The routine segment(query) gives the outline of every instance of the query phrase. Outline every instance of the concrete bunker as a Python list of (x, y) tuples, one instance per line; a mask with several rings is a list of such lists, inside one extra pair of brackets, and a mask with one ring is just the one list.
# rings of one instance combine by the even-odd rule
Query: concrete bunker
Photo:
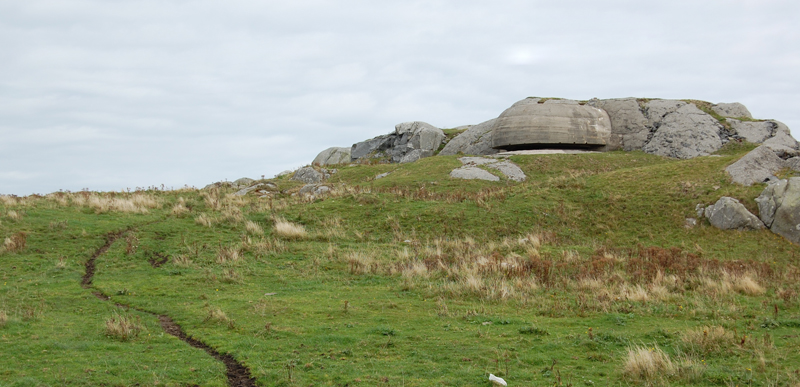
[(609, 116), (604, 110), (567, 100), (549, 100), (542, 104), (538, 98), (529, 98), (516, 103), (502, 113), (494, 124), (493, 131), (492, 147), (496, 149), (509, 150), (546, 149), (575, 149), (602, 150), (608, 143), (611, 133), (611, 124)]

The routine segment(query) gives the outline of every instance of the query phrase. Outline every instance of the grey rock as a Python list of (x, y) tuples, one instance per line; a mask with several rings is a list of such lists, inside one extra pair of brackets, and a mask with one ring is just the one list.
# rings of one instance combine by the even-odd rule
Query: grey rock
[(633, 98), (626, 98), (622, 99), (615, 99), (601, 100), (595, 99), (588, 102), (589, 105), (606, 110), (611, 121), (611, 135), (605, 150), (613, 150), (622, 149), (626, 151), (641, 150), (648, 141), (650, 133), (649, 122), (645, 117), (639, 104), (637, 99)]
[(528, 149), (532, 147), (568, 146), (573, 147), (599, 147), (607, 145), (611, 134), (611, 123), (608, 115), (604, 110), (587, 105), (553, 104), (541, 104), (531, 99), (525, 99), (516, 103), (506, 110), (498, 117), (493, 129), (492, 147), (496, 149), (512, 150), (521, 149)]
[(788, 186), (789, 180), (784, 179), (773, 183), (770, 183), (755, 200), (757, 202), (759, 209), (759, 217), (768, 228), (771, 228), (773, 223), (776, 211), (780, 206)]
[(779, 156), (790, 157), (797, 156), (800, 145), (791, 135), (789, 128), (784, 124), (778, 121), (767, 121), (773, 124), (773, 136), (762, 143), (767, 146), (777, 153)]
[(245, 188), (244, 188), (234, 193), (234, 196), (245, 196), (246, 194), (259, 188), (265, 186), (265, 184), (261, 183)]
[(369, 140), (363, 141), (352, 145), (351, 150), (351, 161), (354, 161), (358, 159), (364, 158), (372, 154), (390, 149), (396, 136), (390, 135), (381, 135)]
[(291, 170), (286, 170), (277, 174), (275, 177), (280, 177), (295, 173)]
[(320, 196), (330, 192), (331, 188), (327, 186), (323, 185), (313, 184), (306, 184), (297, 192), (301, 195), (309, 195)]
[(467, 165), (467, 164), (476, 165), (482, 165), (496, 163), (499, 161), (496, 159), (480, 157), (462, 157), (458, 159), (461, 163)]
[(695, 208), (695, 210), (697, 214), (698, 217), (700, 217), (704, 216), (705, 205), (703, 204), (697, 204)]
[(390, 174), (390, 172), (386, 172), (375, 176), (374, 179), (375, 180), (377, 180), (386, 177)]
[(764, 223), (769, 225), (772, 232), (782, 236), (795, 244), (800, 244), (800, 178), (794, 177), (787, 180), (783, 180), (769, 185), (756, 200), (759, 205), (759, 214)]
[(255, 180), (245, 177), (233, 181), (232, 183), (233, 187), (238, 188), (250, 186)]
[(686, 218), (685, 220), (684, 227), (687, 229), (691, 229), (697, 226), (697, 219), (695, 218)]
[(395, 126), (395, 133), (379, 136), (369, 140), (354, 144), (351, 148), (351, 161), (368, 157), (387, 157), (394, 163), (415, 161), (420, 158), (433, 156), (445, 137), (442, 130), (420, 121), (402, 123)]
[(764, 121), (762, 122), (742, 121), (730, 118), (726, 120), (736, 132), (737, 135), (752, 143), (756, 143), (760, 144), (772, 137), (775, 127), (773, 123)]
[(477, 167), (473, 166), (464, 166), (451, 171), (450, 175), (452, 178), (467, 179), (476, 179), (492, 181), (498, 181), (501, 179), (499, 177), (494, 175), (489, 172)]
[(688, 105), (686, 102), (677, 100), (667, 100), (655, 99), (657, 100), (652, 100), (646, 103), (645, 112), (651, 126), (655, 126), (659, 123), (669, 114), (675, 112), (682, 107)]
[(293, 176), (290, 180), (300, 181), (309, 184), (316, 184), (321, 182), (325, 178), (324, 174), (310, 167), (305, 167), (296, 171)]
[(423, 157), (428, 157), (432, 155), (432, 152), (428, 152), (417, 149), (413, 149), (404, 155), (400, 158), (399, 163), (408, 163), (416, 161)]
[(316, 188), (316, 184), (306, 184), (297, 192), (302, 195), (307, 194), (313, 193)]
[(479, 157), (462, 157), (458, 159), (465, 165), (461, 169), (469, 167), (474, 167), (478, 165), (484, 165), (487, 167), (498, 171), (511, 180), (519, 182), (526, 180), (526, 176), (522, 170), (515, 164), (507, 160), (501, 161), (496, 159)]
[(455, 155), (460, 153), (464, 154), (479, 155), (490, 155), (500, 152), (492, 147), (492, 141), (493, 129), (496, 119), (491, 119), (480, 124), (471, 126), (464, 132), (460, 134), (448, 142), (439, 154), (443, 156), (450, 155)]
[(733, 182), (748, 186), (757, 183), (762, 183), (766, 181), (785, 166), (784, 161), (776, 155), (774, 151), (765, 145), (761, 145), (738, 160), (726, 168), (726, 172), (731, 176)]
[(712, 106), (712, 110), (721, 116), (726, 117), (731, 117), (736, 118), (741, 117), (752, 118), (752, 116), (748, 109), (742, 104), (737, 102), (732, 103), (720, 103)]
[(566, 99), (549, 99), (544, 101), (544, 104), (558, 104), (573, 105), (577, 105), (581, 104), (578, 101)]
[(521, 182), (526, 180), (526, 176), (522, 170), (518, 166), (514, 164), (509, 161), (502, 161), (495, 163), (487, 164), (487, 167), (493, 169), (497, 170), (503, 174), (509, 179), (514, 181)]
[(787, 168), (789, 168), (795, 171), (799, 171), (800, 173), (800, 157), (793, 157), (786, 160), (785, 159), (784, 166)]
[[(695, 105), (681, 102), (674, 106), (680, 105), (677, 109), (665, 114), (657, 124), (658, 128), (653, 137), (643, 148), (645, 152), (658, 155), (682, 159), (687, 159), (699, 156), (706, 156), (722, 147), (720, 135), (722, 127), (716, 119), (698, 109)], [(648, 106), (648, 112), (652, 107), (653, 103), (661, 101), (652, 101)]]
[(738, 200), (728, 197), (722, 197), (713, 205), (705, 208), (705, 215), (711, 224), (720, 229), (727, 230), (731, 229), (744, 230), (749, 230), (764, 229), (764, 224), (760, 219), (748, 211)]
[(311, 164), (318, 165), (331, 165), (347, 163), (351, 162), (351, 148), (343, 147), (331, 147), (319, 153), (315, 158)]
[[(408, 162), (415, 161), (420, 158), (433, 156), (434, 152), (438, 149), (445, 137), (444, 132), (440, 129), (421, 121), (416, 121), (398, 124), (395, 128), (395, 133), (397, 137), (392, 150), (392, 162)], [(415, 153), (412, 156), (406, 157), (409, 153)]]

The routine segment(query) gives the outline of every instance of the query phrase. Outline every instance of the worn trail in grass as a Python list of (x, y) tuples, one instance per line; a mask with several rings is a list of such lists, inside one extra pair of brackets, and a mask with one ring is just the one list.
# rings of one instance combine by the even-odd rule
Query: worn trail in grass
[[(722, 170), (750, 148), (727, 148), (716, 157), (677, 161), (634, 152), (562, 156), (516, 156), (512, 159), (530, 176), (526, 183), (461, 181), (448, 178), (449, 171), (460, 164), (455, 157), (427, 158), (411, 164), (341, 166), (333, 177), (332, 194), (318, 198), (292, 196), (301, 186), (284, 178), (271, 180), (280, 190), (269, 198), (237, 197), (229, 190), (135, 193), (84, 193), (0, 201), (0, 237), (26, 234), (27, 246), (0, 254), (0, 310), (8, 315), (0, 327), (1, 345), (21, 360), (14, 366), (0, 363), (0, 385), (162, 385), (226, 385), (223, 363), (166, 332), (191, 337), (247, 366), (257, 385), (407, 385), (488, 385), (488, 373), (499, 375), (514, 385), (722, 385), (793, 386), (800, 382), (800, 276), (796, 247), (768, 232), (719, 231), (702, 221), (693, 230), (682, 227), (697, 203), (710, 204), (723, 195), (736, 197), (752, 210), (761, 187), (733, 186)], [(127, 314), (142, 321), (142, 333), (124, 342), (104, 332), (103, 322), (120, 312), (114, 303), (128, 306)], [(101, 301), (79, 286), (92, 256), (96, 256), (91, 286), (110, 301)], [(642, 366), (656, 354), (667, 359), (655, 378)], [(112, 244), (105, 236), (137, 224)], [(278, 223), (292, 226), (292, 235), (279, 232)], [(388, 176), (376, 181), (373, 176), (390, 171)]]
[[(216, 359), (223, 363), (227, 370), (226, 375), (228, 379), (228, 385), (231, 387), (242, 387), (255, 386), (255, 381), (246, 367), (237, 361), (229, 354), (221, 354), (216, 350), (201, 341), (187, 335), (178, 324), (175, 323), (169, 316), (162, 314), (158, 314), (139, 308), (132, 308), (140, 312), (146, 313), (158, 318), (159, 323), (164, 332), (180, 339), (193, 347), (203, 350)], [(85, 288), (91, 288), (92, 281), (95, 273), (96, 261), (121, 237), (125, 236), (126, 232), (131, 230), (130, 229), (107, 234), (106, 243), (95, 251), (85, 265), (86, 270), (81, 282), (81, 285)], [(106, 301), (112, 300), (109, 296), (99, 291), (92, 293), (100, 299)], [(132, 306), (120, 303), (114, 303), (119, 307), (128, 309)], [(150, 261), (151, 265), (157, 268), (161, 264), (154, 264)]]

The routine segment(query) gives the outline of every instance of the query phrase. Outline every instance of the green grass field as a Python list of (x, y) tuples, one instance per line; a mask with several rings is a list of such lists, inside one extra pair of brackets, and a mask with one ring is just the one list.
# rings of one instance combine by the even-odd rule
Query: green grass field
[[(189, 336), (246, 366), (258, 386), (490, 386), (489, 373), (505, 378), (510, 386), (590, 386), (663, 385), (686, 386), (800, 386), (800, 328), (798, 247), (768, 231), (720, 231), (701, 219), (695, 229), (683, 227), (698, 203), (713, 204), (721, 195), (737, 198), (756, 214), (755, 200), (764, 186), (733, 186), (723, 169), (752, 148), (749, 144), (726, 147), (719, 155), (680, 161), (635, 152), (511, 157), (529, 175), (526, 183), (465, 181), (448, 178), (449, 171), (461, 165), (456, 157), (431, 157), (414, 163), (341, 166), (329, 181), (333, 194), (314, 199), (291, 194), (302, 186), (285, 178), (271, 179), (282, 190), (267, 198), (233, 196), (227, 189), (123, 193), (78, 192), (0, 199), (0, 341), (0, 386), (128, 385), (228, 386), (225, 363), (163, 330), (157, 315), (169, 316)], [(95, 264), (90, 284), (81, 286), (90, 260)], [(378, 181), (375, 175), (392, 172)]]

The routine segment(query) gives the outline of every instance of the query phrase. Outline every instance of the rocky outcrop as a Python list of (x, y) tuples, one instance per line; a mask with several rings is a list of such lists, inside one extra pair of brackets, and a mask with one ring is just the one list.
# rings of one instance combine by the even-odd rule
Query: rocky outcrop
[(759, 217), (768, 228), (773, 232), (784, 237), (795, 244), (800, 244), (800, 177), (793, 177), (793, 178), (781, 180), (768, 185), (756, 200), (759, 208)]
[[(687, 159), (711, 154), (721, 148), (723, 144), (720, 133), (723, 129), (722, 125), (711, 116), (698, 109), (695, 105), (682, 102), (672, 104), (676, 101), (652, 101), (648, 106), (648, 114), (656, 130), (651, 139), (642, 149), (647, 153), (682, 159)], [(665, 102), (671, 103), (666, 106)], [(650, 109), (655, 109), (652, 113)]]
[(232, 182), (233, 189), (234, 188), (240, 188), (247, 187), (254, 183), (256, 181), (255, 180), (245, 177), (243, 177)]
[(526, 176), (522, 170), (515, 164), (506, 160), (500, 160), (492, 158), (472, 157), (463, 157), (458, 159), (465, 165), (450, 172), (450, 176), (454, 178), (467, 179), (478, 179), (492, 181), (500, 181), (499, 177), (485, 170), (478, 167), (480, 165), (497, 171), (510, 180), (520, 182), (526, 180)]
[(763, 121), (742, 121), (731, 118), (726, 120), (731, 126), (738, 136), (749, 142), (760, 144), (772, 137), (774, 133), (776, 126), (773, 122)]
[(496, 119), (492, 119), (477, 125), (468, 126), (467, 130), (457, 136), (448, 142), (439, 154), (443, 156), (448, 155), (464, 154), (469, 155), (490, 155), (500, 152), (492, 147), (493, 129)]
[(742, 118), (753, 118), (751, 114), (747, 108), (743, 104), (736, 102), (732, 103), (720, 103), (712, 106), (712, 110), (716, 113), (723, 117)]
[(769, 121), (773, 126), (773, 135), (762, 143), (770, 148), (783, 158), (798, 156), (798, 149), (800, 149), (800, 145), (791, 135), (789, 128), (783, 123), (776, 121)]
[(332, 190), (329, 186), (316, 184), (306, 184), (297, 192), (301, 195), (307, 195), (320, 196), (328, 193)]
[(330, 177), (331, 172), (335, 172), (335, 170), (331, 170), (323, 169), (317, 170), (311, 167), (305, 167), (297, 170), (294, 174), (290, 180), (299, 181), (309, 184), (317, 184)]
[(785, 161), (778, 157), (772, 149), (765, 145), (761, 145), (725, 169), (727, 173), (731, 176), (733, 182), (748, 186), (757, 183), (763, 183), (775, 178), (774, 174), (785, 167)]
[[(767, 146), (783, 159), (800, 155), (800, 146), (783, 123), (769, 120), (762, 121), (754, 120), (745, 106), (739, 103), (726, 103), (712, 104), (690, 100), (642, 99), (632, 98), (580, 101), (561, 99), (544, 99), (531, 97), (517, 102), (495, 119), (471, 126), (444, 146), (440, 155), (472, 154), (477, 155), (492, 155), (500, 151), (551, 148), (571, 149), (576, 148), (590, 148), (601, 151), (623, 150), (644, 152), (673, 158), (686, 159), (713, 154), (729, 141), (742, 140)], [(441, 130), (423, 122), (416, 121), (396, 125), (395, 132), (354, 144), (351, 148), (350, 160), (369, 158), (385, 158), (394, 163), (411, 162), (434, 154), (445, 137)], [(315, 159), (322, 166), (328, 149)]]
[(315, 158), (312, 163), (314, 165), (324, 166), (327, 165), (333, 165), (347, 163), (351, 163), (351, 148), (347, 147), (331, 147), (319, 153)]
[(728, 197), (722, 197), (713, 205), (705, 208), (704, 214), (711, 224), (719, 229), (728, 230), (732, 229), (741, 230), (755, 230), (764, 228), (764, 223), (757, 217), (748, 211), (738, 200)]
[(494, 181), (498, 181), (501, 179), (499, 177), (483, 169), (479, 168), (475, 166), (464, 166), (459, 168), (455, 169), (450, 173), (450, 177), (454, 178), (470, 180), (477, 179), (481, 180)]
[(354, 144), (351, 148), (351, 160), (355, 161), (359, 159), (374, 157), (378, 158), (385, 157), (394, 163), (403, 163), (412, 162), (424, 157), (433, 156), (445, 137), (442, 130), (424, 122), (416, 121), (403, 123), (396, 125), (394, 133), (379, 136), (369, 140)]
[(636, 98), (625, 98), (624, 99), (594, 100), (589, 101), (587, 104), (605, 110), (609, 115), (612, 129), (607, 148), (609, 150), (622, 149), (626, 151), (641, 150), (650, 138), (650, 128), (648, 120), (644, 116), (642, 109)]

